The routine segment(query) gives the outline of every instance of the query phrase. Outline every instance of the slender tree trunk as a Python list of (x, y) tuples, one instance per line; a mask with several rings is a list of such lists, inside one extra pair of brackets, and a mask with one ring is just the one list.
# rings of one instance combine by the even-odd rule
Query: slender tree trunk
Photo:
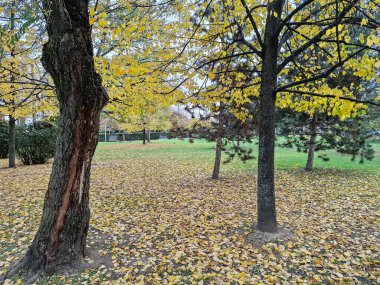
[[(9, 129), (8, 146), (8, 150), (9, 168), (15, 168), (16, 166), (16, 119), (11, 115), (9, 115)], [(12, 33), (15, 29), (15, 20), (16, 4), (16, 0), (12, 0), (11, 11), (11, 17), (10, 21)], [(14, 97), (16, 96), (16, 93), (14, 85), (12, 83), (11, 87), (12, 91), (12, 97), (11, 101), (13, 106), (13, 111), (15, 107)], [(14, 58), (15, 56), (15, 46), (13, 45), (11, 52), (11, 57)], [(15, 80), (15, 76), (12, 74), (10, 77), (10, 81), (13, 83)]]
[(220, 167), (221, 163), (222, 147), (222, 137), (219, 135), (216, 140), (216, 149), (215, 158), (214, 167), (212, 175), (212, 179), (219, 179)]
[(8, 156), (9, 160), (9, 168), (15, 168), (16, 166), (16, 120), (10, 114), (9, 119), (9, 130), (8, 145), (9, 152)]
[(150, 143), (151, 141), (151, 131), (149, 128), (147, 131), (147, 142)]
[(317, 136), (317, 116), (315, 112), (313, 115), (312, 122), (310, 128), (310, 135), (309, 146), (307, 162), (305, 167), (305, 171), (312, 171), (313, 169), (313, 165), (315, 149)]
[(277, 27), (280, 25), (280, 19), (274, 15), (274, 11), (279, 15), (281, 15), (284, 0), (275, 0), (269, 4), (265, 30), (263, 54), (262, 80), (260, 94), (260, 106), (259, 149), (258, 174), (258, 225), (258, 229), (265, 232), (277, 232), (277, 226), (275, 196), (274, 169), (275, 121), (275, 105), (276, 99), (277, 77), (278, 39)]
[(59, 132), (57, 138), (56, 152), (44, 205), (40, 226), (33, 241), (26, 254), (19, 264), (10, 271), (11, 275), (25, 270), (29, 277), (40, 271), (54, 272), (61, 267), (76, 264), (83, 260), (90, 215), (89, 202), (89, 186), (91, 162), (98, 140), (100, 114), (108, 98), (102, 84), (100, 76), (95, 72), (91, 34), (88, 15), (88, 0), (73, 1), (65, 0), (43, 0), (43, 5), (47, 22), (49, 41), (44, 47), (42, 63), (53, 78), (60, 107)]
[(143, 132), (143, 143), (145, 146), (146, 142), (146, 130), (144, 127)]
[(107, 142), (107, 125), (105, 122), (104, 135), (104, 142)]

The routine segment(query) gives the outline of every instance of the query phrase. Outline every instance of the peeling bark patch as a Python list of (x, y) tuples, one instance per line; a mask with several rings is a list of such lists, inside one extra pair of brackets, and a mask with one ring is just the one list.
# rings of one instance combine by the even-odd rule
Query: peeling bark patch
[(82, 168), (79, 184), (80, 185), (79, 190), (79, 204), (81, 204), (82, 200), (83, 193), (83, 189), (85, 181), (85, 175), (86, 171), (89, 166), (90, 163), (89, 162), (90, 160), (87, 155), (83, 163)]
[(59, 233), (62, 229), (64, 225), (64, 221), (70, 201), (70, 199), (73, 189), (74, 184), (77, 174), (77, 168), (79, 155), (80, 145), (82, 119), (82, 115), (80, 112), (79, 118), (76, 125), (75, 132), (75, 140), (73, 154), (70, 163), (69, 171), (70, 171), (66, 186), (61, 204), (57, 218), (54, 230), (51, 235), (50, 242), (50, 247), (54, 247), (58, 242)]

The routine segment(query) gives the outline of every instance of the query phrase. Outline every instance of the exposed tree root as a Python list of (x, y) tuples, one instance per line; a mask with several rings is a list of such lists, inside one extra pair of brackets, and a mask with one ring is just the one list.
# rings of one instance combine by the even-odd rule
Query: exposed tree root
[[(16, 277), (24, 279), (22, 284), (26, 285), (35, 283), (42, 276), (53, 274), (58, 274), (68, 276), (75, 273), (82, 272), (88, 269), (98, 268), (102, 265), (106, 265), (108, 267), (113, 267), (111, 256), (101, 256), (98, 251), (98, 249), (86, 249), (86, 257), (78, 258), (77, 260), (70, 263), (66, 263), (57, 265), (52, 268), (45, 264), (42, 259), (40, 259), (32, 255), (30, 249), (21, 260), (16, 263), (2, 276), (0, 276), (0, 285), (5, 284), (5, 281)], [(92, 259), (92, 261), (88, 263), (88, 258)]]
[(23, 285), (27, 285), (35, 283), (43, 274), (45, 272), (41, 269), (40, 269), (36, 271), (31, 269), (29, 271), (25, 271), (24, 269), (15, 270), (17, 269), (11, 269), (11, 271), (8, 271), (0, 280), (0, 284), (2, 285), (6, 282), (5, 281), (10, 279), (16, 276), (18, 276), (23, 279)]
[(0, 285), (3, 285), (5, 281), (14, 277), (19, 276), (23, 278), (23, 284), (31, 284), (35, 282), (44, 272), (44, 268), (43, 263), (40, 259), (34, 259), (29, 249), (24, 257), (20, 261), (15, 264), (8, 270), (4, 276), (0, 277)]

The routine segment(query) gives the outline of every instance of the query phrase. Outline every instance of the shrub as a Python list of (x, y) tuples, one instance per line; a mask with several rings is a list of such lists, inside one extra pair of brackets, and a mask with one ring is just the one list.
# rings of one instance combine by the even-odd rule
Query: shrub
[(17, 143), (16, 147), (17, 153), (19, 157), (23, 164), (27, 165), (34, 164), (43, 164), (47, 162), (49, 158), (53, 158), (55, 151), (56, 138), (57, 132), (57, 128), (52, 125), (52, 124), (44, 122), (37, 122), (32, 124), (19, 127), (17, 131)]
[(9, 128), (7, 122), (0, 122), (0, 158), (3, 159), (8, 157), (8, 138)]
[[(125, 134), (125, 139), (128, 141), (137, 141), (143, 140), (143, 132), (138, 132), (134, 133), (129, 133)], [(150, 137), (151, 140), (158, 140), (160, 136), (160, 132), (151, 132)], [(148, 139), (148, 133), (146, 133), (146, 139)]]

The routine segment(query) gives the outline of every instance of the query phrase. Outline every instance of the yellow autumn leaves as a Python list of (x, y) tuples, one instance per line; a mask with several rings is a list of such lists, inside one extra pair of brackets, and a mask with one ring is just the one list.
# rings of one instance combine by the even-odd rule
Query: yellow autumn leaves
[(8, 27), (2, 31), (0, 42), (0, 115), (11, 115), (16, 119), (28, 117), (43, 112), (47, 115), (54, 115), (57, 111), (57, 106), (53, 90), (52, 84), (44, 71), (39, 59), (37, 49), (39, 49), (37, 27), (33, 26), (29, 27), (29, 33), (24, 32), (23, 27), (17, 26), (12, 30)]
[[(89, 250), (96, 250), (108, 265), (93, 267), (84, 272), (67, 276), (53, 275), (42, 280), (42, 284), (76, 284), (84, 282), (88, 284), (210, 284), (327, 284), (359, 284), (363, 282), (375, 284), (380, 281), (378, 239), (372, 230), (379, 227), (379, 176), (373, 173), (331, 170), (319, 170), (311, 174), (296, 170), (279, 170), (276, 180), (278, 187), (278, 219), (283, 226), (293, 231), (294, 238), (290, 240), (275, 239), (260, 246), (255, 245), (252, 223), (255, 218), (256, 206), (255, 191), (256, 177), (254, 171), (237, 169), (231, 166), (219, 182), (210, 180), (212, 148), (207, 147), (187, 153), (182, 151), (183, 143), (171, 142), (153, 143), (147, 147), (135, 144), (115, 144), (99, 145), (92, 172), (91, 201), (92, 216), (88, 242)], [(1, 171), (0, 202), (0, 246), (0, 272), (4, 272), (22, 254), (31, 241), (37, 228), (51, 165), (42, 165)], [(116, 161), (115, 154), (122, 154), (124, 158)]]

